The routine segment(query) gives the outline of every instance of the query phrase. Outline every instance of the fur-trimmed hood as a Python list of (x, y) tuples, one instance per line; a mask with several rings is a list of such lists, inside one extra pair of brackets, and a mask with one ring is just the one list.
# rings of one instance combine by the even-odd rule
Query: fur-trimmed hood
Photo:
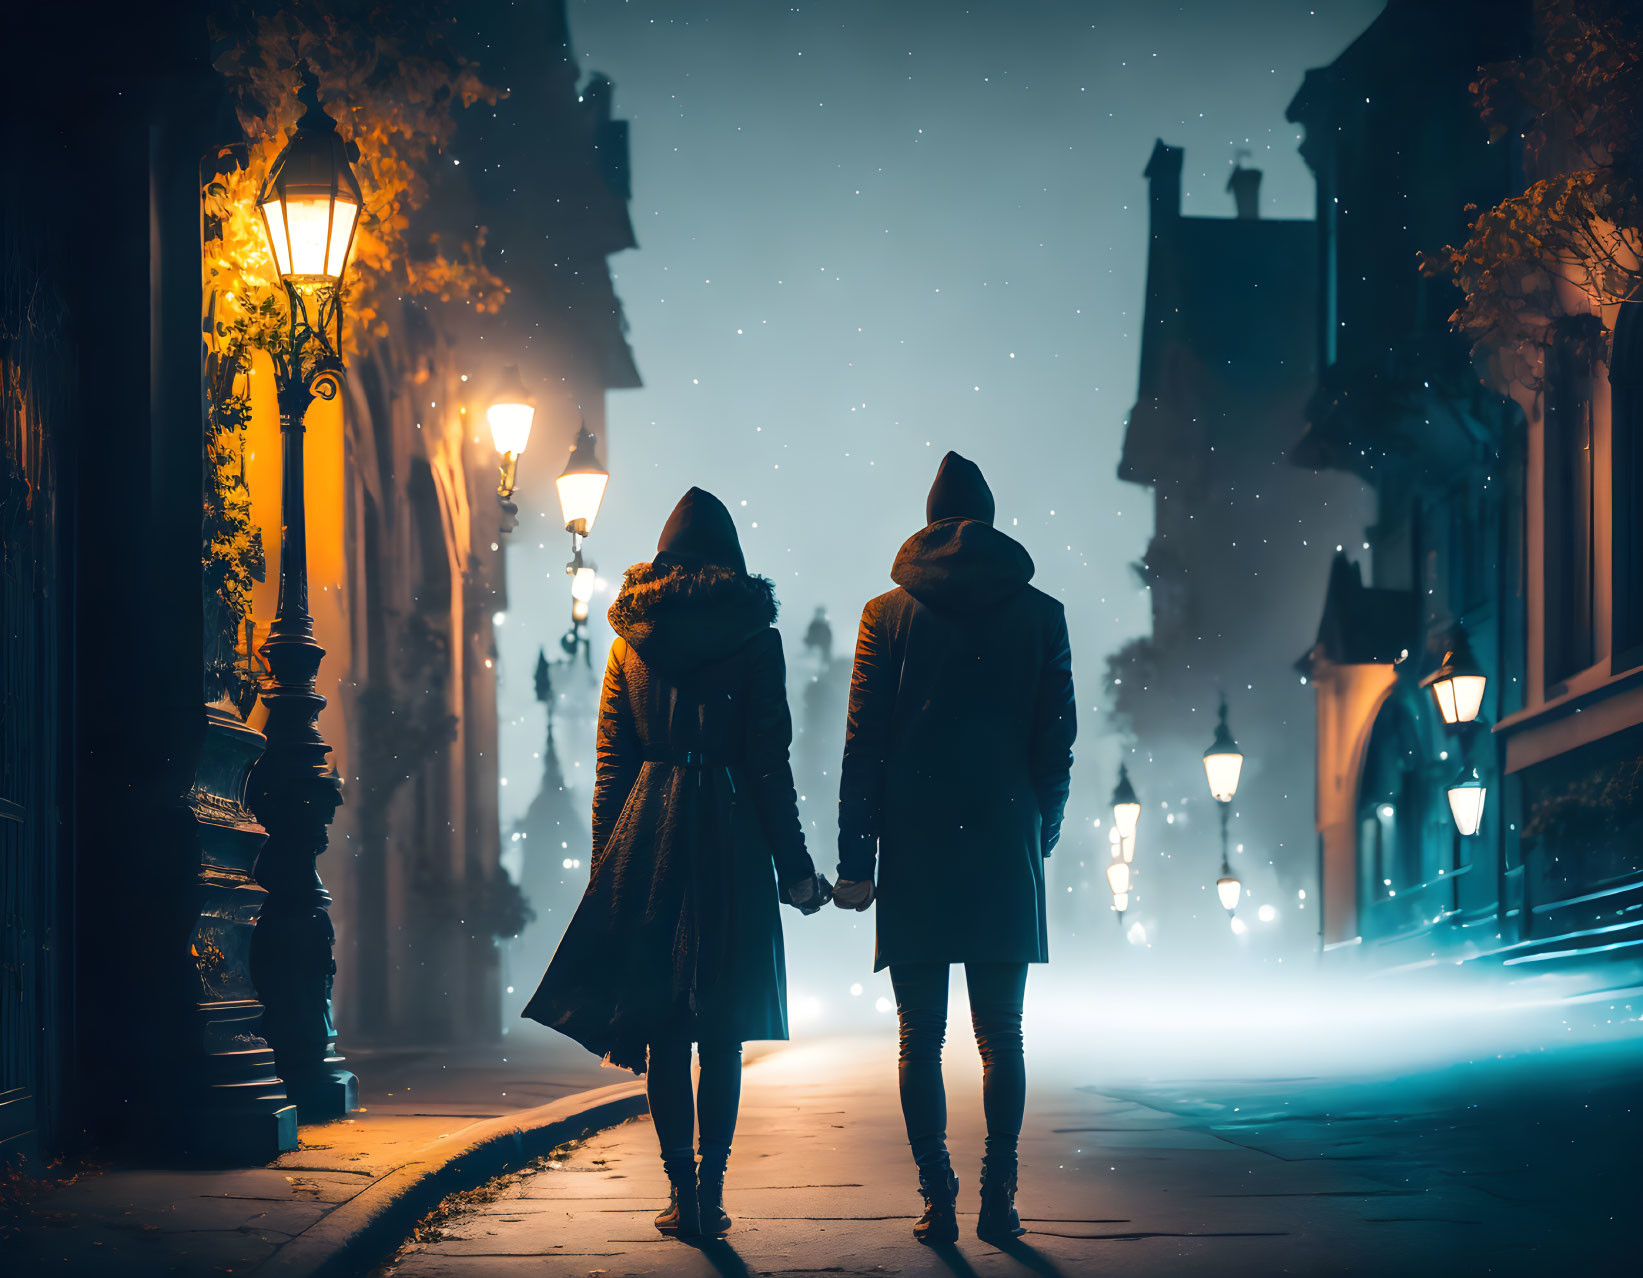
[(640, 563), (627, 570), (621, 590), (607, 613), (612, 629), (636, 649), (645, 662), (660, 669), (686, 671), (731, 654), (775, 623), (778, 608), (771, 580), (711, 564), (693, 568), (675, 563)]
[(949, 518), (933, 522), (911, 537), (899, 551), (890, 574), (893, 580), (921, 603), (938, 612), (961, 614), (979, 612), (1005, 601), (1027, 586), (1035, 571), (1034, 564), (1024, 546), (979, 519)]

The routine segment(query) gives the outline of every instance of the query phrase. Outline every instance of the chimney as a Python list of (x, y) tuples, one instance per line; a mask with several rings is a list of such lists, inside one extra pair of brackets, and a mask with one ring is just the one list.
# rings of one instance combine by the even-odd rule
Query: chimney
[(1171, 220), (1179, 217), (1181, 201), (1181, 173), (1184, 153), (1181, 148), (1168, 146), (1158, 139), (1143, 174), (1149, 180), (1151, 220), (1155, 226), (1166, 219)]
[(1238, 218), (1242, 220), (1256, 220), (1259, 215), (1259, 189), (1262, 176), (1262, 170), (1244, 167), (1241, 162), (1236, 163), (1225, 188), (1233, 194)]

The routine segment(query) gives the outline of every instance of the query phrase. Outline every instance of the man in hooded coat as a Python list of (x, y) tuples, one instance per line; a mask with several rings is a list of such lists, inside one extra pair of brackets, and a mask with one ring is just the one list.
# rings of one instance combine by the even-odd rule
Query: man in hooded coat
[(950, 964), (965, 964), (974, 1028), (983, 1061), (987, 1132), (978, 1234), (994, 1241), (1023, 1233), (1014, 1204), (1018, 1140), (1026, 1101), (1021, 1022), (1027, 964), (1048, 961), (1044, 863), (1057, 841), (1068, 792), (1076, 723), (1068, 631), (1062, 604), (1029, 584), (1035, 568), (1025, 548), (993, 527), (994, 498), (976, 464), (949, 451), (928, 494), (926, 527), (903, 544), (890, 574), (897, 588), (868, 602), (862, 616), (853, 671), (841, 782), (839, 879), (834, 904), (860, 910), (877, 901), (876, 971), (889, 966), (900, 1018), (900, 1093), (926, 1210), (914, 1234), (929, 1243), (956, 1240), (956, 1180), (946, 1148), (946, 1106), (941, 1070)]

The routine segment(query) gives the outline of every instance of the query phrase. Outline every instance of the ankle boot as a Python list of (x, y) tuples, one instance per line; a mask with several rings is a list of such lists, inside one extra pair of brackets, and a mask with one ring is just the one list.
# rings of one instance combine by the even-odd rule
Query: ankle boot
[(950, 1244), (957, 1241), (956, 1201), (959, 1189), (959, 1183), (947, 1160), (943, 1159), (929, 1168), (920, 1167), (920, 1192), (925, 1202), (925, 1212), (913, 1229), (914, 1238), (925, 1245)]
[(655, 1226), (663, 1235), (693, 1237), (701, 1234), (701, 1224), (695, 1163), (694, 1157), (688, 1154), (676, 1157), (663, 1157), (670, 1185), (669, 1207), (655, 1218)]
[(701, 1230), (704, 1235), (712, 1237), (721, 1236), (730, 1230), (733, 1222), (724, 1209), (723, 1194), (729, 1150), (708, 1148), (702, 1151), (698, 1172), (698, 1193)]
[(1014, 1201), (1017, 1188), (1017, 1164), (1014, 1158), (989, 1157), (983, 1160), (981, 1175), (980, 1209), (976, 1229), (978, 1238), (995, 1243), (1019, 1237), (1025, 1233)]

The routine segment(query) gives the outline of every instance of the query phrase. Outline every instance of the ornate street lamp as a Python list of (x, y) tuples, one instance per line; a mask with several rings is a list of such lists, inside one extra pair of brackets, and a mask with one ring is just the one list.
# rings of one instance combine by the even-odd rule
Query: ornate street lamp
[(497, 491), (500, 502), (509, 503), (514, 492), (518, 460), (527, 446), (536, 410), (534, 402), (516, 364), (508, 364), (505, 369), (486, 413), (496, 451), (502, 457)]
[(609, 476), (597, 453), (597, 441), (583, 424), (566, 466), (556, 481), (565, 527), (573, 536), (573, 546), (579, 546), (581, 539), (589, 535), (599, 513)]
[(1137, 828), (1141, 805), (1127, 772), (1127, 766), (1121, 763), (1118, 782), (1112, 794), (1111, 801), (1114, 823), (1122, 840), (1133, 842)]
[(1430, 689), (1444, 723), (1453, 726), (1473, 723), (1480, 712), (1487, 684), (1487, 675), (1473, 652), (1464, 625), (1456, 625), (1451, 648), (1446, 654), (1442, 664), (1422, 681), (1420, 686)]
[(1209, 789), (1219, 808), (1222, 859), (1216, 886), (1221, 904), (1230, 914), (1234, 914), (1242, 892), (1241, 882), (1232, 873), (1228, 857), (1229, 845), (1228, 824), (1231, 804), (1237, 790), (1244, 758), (1229, 729), (1227, 705), (1223, 697), (1220, 704), (1217, 728), (1211, 746), (1205, 751), (1203, 759)]
[(347, 145), (317, 98), (317, 82), (305, 64), (298, 98), (306, 111), (271, 169), (258, 203), (285, 289), (290, 314), (284, 346), (273, 352), (283, 449), (280, 578), (276, 616), (259, 651), (270, 674), (259, 691), (267, 712), (265, 749), (249, 780), (254, 813), (269, 835), (255, 863), (255, 877), (267, 893), (251, 943), (251, 973), (264, 1012), (261, 1031), (275, 1052), (277, 1070), (305, 1122), (339, 1116), (355, 1107), (356, 1079), (339, 1066), (331, 1013), (334, 934), (328, 912), (331, 899), (317, 871), (317, 858), (328, 844), (327, 828), (341, 799), (340, 783), (326, 764), (329, 749), (315, 723), (326, 699), (315, 688), (324, 651), (316, 641), (309, 611), (304, 486), (304, 418), (315, 399), (334, 400), (342, 385), (340, 288), (362, 202)]
[(1204, 752), (1203, 761), (1211, 796), (1219, 803), (1226, 804), (1231, 802), (1238, 787), (1244, 757), (1233, 738), (1228, 726), (1226, 701), (1220, 703), (1218, 723), (1212, 745)]
[(1454, 823), (1460, 835), (1464, 837), (1474, 837), (1480, 828), (1487, 792), (1487, 788), (1476, 766), (1464, 766), (1458, 775), (1449, 785), (1446, 792)]

